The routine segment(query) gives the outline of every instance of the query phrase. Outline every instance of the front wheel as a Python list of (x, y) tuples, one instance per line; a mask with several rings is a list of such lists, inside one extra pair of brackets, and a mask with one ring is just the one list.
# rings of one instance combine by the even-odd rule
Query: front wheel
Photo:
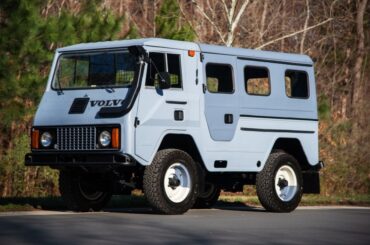
[(262, 205), (266, 210), (274, 212), (291, 212), (299, 205), (302, 194), (302, 176), (300, 166), (294, 157), (284, 152), (273, 152), (269, 157), (262, 171), (257, 174), (256, 183), (257, 195)]
[(146, 198), (153, 208), (157, 211), (164, 214), (181, 214), (185, 212), (193, 206), (198, 194), (198, 184), (199, 180), (196, 163), (193, 160), (186, 152), (174, 149), (166, 149), (158, 152), (155, 157), (151, 165), (147, 166), (144, 173), (143, 187)]
[(84, 173), (80, 171), (72, 170), (61, 170), (59, 177), (59, 189), (62, 197), (66, 203), (68, 208), (74, 211), (86, 212), (91, 210), (98, 211), (102, 209), (109, 201), (112, 195), (111, 189), (107, 181), (102, 180), (101, 176)]

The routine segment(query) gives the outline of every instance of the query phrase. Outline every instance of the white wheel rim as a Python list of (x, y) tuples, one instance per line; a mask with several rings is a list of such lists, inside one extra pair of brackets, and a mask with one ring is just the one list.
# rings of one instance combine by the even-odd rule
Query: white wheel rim
[(285, 202), (287, 202), (293, 199), (297, 192), (298, 187), (297, 184), (297, 179), (296, 175), (294, 171), (291, 167), (287, 165), (284, 165), (280, 167), (276, 173), (275, 178), (275, 190), (279, 199)]
[[(191, 186), (191, 179), (188, 171), (186, 167), (181, 163), (173, 163), (167, 170), (164, 177), (164, 189), (166, 194), (169, 199), (170, 200), (175, 203), (179, 203), (185, 200), (188, 196), (190, 192)], [(174, 182), (175, 180), (176, 184), (174, 185), (173, 181)]]

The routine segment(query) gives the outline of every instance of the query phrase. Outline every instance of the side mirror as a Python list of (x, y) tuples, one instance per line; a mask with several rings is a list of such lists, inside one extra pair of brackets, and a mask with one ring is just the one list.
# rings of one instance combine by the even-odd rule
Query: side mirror
[(157, 73), (156, 77), (155, 86), (156, 88), (163, 89), (169, 89), (171, 86), (170, 78), (170, 74), (167, 72), (159, 72), (161, 73)]

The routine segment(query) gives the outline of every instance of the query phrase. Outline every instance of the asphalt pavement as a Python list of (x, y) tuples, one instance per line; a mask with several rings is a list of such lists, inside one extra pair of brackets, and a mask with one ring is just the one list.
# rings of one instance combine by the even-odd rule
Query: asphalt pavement
[(185, 214), (172, 216), (155, 214), (149, 209), (117, 209), (91, 213), (76, 213), (64, 211), (40, 211), (5, 213), (0, 213), (0, 244), (8, 245), (19, 244), (366, 244), (370, 244), (370, 208), (342, 207), (321, 207), (300, 208), (291, 213), (269, 213), (260, 208), (226, 206), (207, 210), (191, 210)]

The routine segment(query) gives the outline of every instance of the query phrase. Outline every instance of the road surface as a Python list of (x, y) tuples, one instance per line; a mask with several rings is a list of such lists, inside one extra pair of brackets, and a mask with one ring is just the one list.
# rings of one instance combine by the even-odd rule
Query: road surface
[(139, 244), (293, 244), (370, 244), (370, 208), (336, 207), (300, 208), (293, 212), (285, 214), (269, 213), (260, 208), (240, 207), (221, 207), (216, 209), (200, 210), (191, 210), (183, 215), (170, 216), (153, 214), (149, 209), (117, 209), (94, 213), (75, 213), (63, 211), (40, 211), (5, 213), (0, 213), (0, 244)]

